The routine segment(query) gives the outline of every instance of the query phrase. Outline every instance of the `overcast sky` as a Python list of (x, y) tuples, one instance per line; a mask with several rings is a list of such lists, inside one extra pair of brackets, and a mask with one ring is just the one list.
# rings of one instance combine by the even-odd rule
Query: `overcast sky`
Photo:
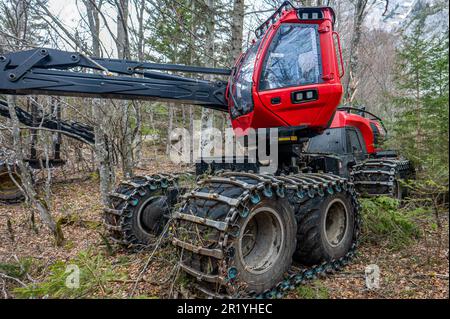
[[(382, 16), (385, 6), (385, 1), (375, 1), (375, 5), (371, 7), (367, 21), (368, 26), (376, 28), (390, 29), (395, 26), (403, 20), (416, 0), (393, 0), (389, 3), (391, 8), (397, 7), (398, 14), (394, 17), (386, 21)], [(74, 31), (82, 22), (77, 7), (77, 0), (49, 0), (49, 7), (50, 11), (60, 18), (62, 23)], [(255, 15), (246, 15), (244, 25), (245, 25), (244, 40), (251, 40), (253, 36), (253, 30), (259, 23)], [(115, 54), (115, 47), (111, 38), (105, 27), (101, 32), (101, 39), (110, 54)], [(268, 9), (261, 0), (253, 0), (250, 5), (250, 1), (246, 1), (247, 8), (247, 12), (264, 9)], [(103, 10), (103, 15), (111, 17), (109, 23), (114, 33), (116, 28), (114, 21), (116, 13), (112, 10)], [(259, 15), (260, 19), (270, 16), (270, 12)], [(134, 7), (130, 4), (130, 11), (132, 16)], [(80, 10), (84, 7), (79, 3)]]

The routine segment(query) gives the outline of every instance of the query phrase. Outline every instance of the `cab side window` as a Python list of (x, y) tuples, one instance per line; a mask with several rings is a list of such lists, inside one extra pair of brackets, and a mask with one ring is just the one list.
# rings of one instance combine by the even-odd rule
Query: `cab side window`
[(310, 84), (319, 82), (321, 72), (319, 43), (317, 25), (291, 24), (283, 24), (279, 28), (266, 54), (260, 81), (260, 90), (265, 90)]

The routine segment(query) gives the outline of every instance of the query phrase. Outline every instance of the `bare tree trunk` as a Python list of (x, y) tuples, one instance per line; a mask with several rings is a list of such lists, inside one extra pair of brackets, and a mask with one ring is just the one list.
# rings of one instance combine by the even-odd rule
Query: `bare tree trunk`
[[(207, 14), (208, 19), (207, 24), (206, 31), (207, 37), (206, 41), (207, 61), (207, 66), (214, 67), (214, 54), (215, 48), (214, 44), (215, 36), (215, 0), (206, 0), (206, 4), (209, 12)], [(214, 123), (214, 115), (212, 109), (202, 108), (201, 121), (201, 153), (203, 157), (203, 151), (206, 145), (210, 142), (212, 137), (208, 134), (207, 129), (212, 128)]]
[(130, 109), (127, 101), (120, 101), (121, 117), (121, 125), (122, 131), (121, 142), (122, 164), (122, 168), (124, 177), (129, 178), (133, 176), (133, 140), (130, 119), (131, 118), (130, 113)]
[(20, 124), (15, 110), (16, 104), (16, 98), (13, 96), (7, 96), (8, 104), (12, 127), (13, 146), (16, 156), (18, 166), (20, 170), (20, 176), (22, 185), (27, 201), (38, 210), (41, 219), (48, 227), (51, 231), (55, 239), (56, 244), (59, 246), (63, 243), (64, 237), (61, 228), (56, 223), (48, 208), (46, 201), (42, 198), (40, 198), (33, 186), (32, 177), (28, 165), (25, 165), (22, 141), (20, 131)]
[(137, 101), (133, 103), (133, 105), (135, 110), (136, 124), (136, 128), (135, 128), (133, 136), (134, 136), (133, 142), (134, 156), (134, 165), (140, 166), (141, 165), (142, 155), (142, 144), (143, 140), (142, 135), (142, 127), (143, 123), (142, 118), (142, 103), (138, 101)]
[(117, 9), (117, 42), (116, 44), (118, 53), (118, 57), (124, 59), (130, 59), (130, 49), (128, 31), (128, 0), (115, 0), (116, 5)]
[(171, 133), (173, 130), (174, 114), (174, 110), (175, 106), (173, 103), (169, 103), (168, 106), (168, 122), (169, 120), (167, 132), (166, 149), (166, 154), (169, 155), (171, 144)]
[(244, 0), (234, 0), (233, 5), (232, 19), (232, 23), (231, 50), (230, 65), (235, 61), (236, 61), (240, 54), (242, 50), (243, 33), (244, 11)]
[[(133, 176), (133, 139), (130, 120), (130, 109), (127, 101), (120, 101), (121, 109), (121, 120), (122, 136), (121, 140), (122, 168), (124, 176), (128, 178)], [(115, 0), (117, 11), (117, 32), (116, 45), (119, 59), (130, 59), (130, 46), (128, 32), (128, 16), (129, 6), (128, 0)]]
[(182, 119), (182, 125), (180, 126), (185, 127), (186, 127), (186, 105), (182, 104), (184, 105), (181, 105)]
[[(16, 35), (17, 39), (20, 39), (25, 40), (26, 37), (28, 17), (28, 5), (27, 1), (23, 0), (20, 0), (17, 7), (17, 23), (18, 21), (17, 27), (17, 31)], [(24, 42), (23, 40), (21, 44), (18, 40), (18, 45), (22, 44), (22, 46)]]
[[(133, 143), (134, 147), (134, 161), (136, 165), (140, 166), (142, 157), (142, 123), (143, 125), (142, 116), (142, 102), (137, 101), (133, 104), (135, 109), (136, 123), (136, 128), (134, 134), (134, 138)], [(137, 56), (139, 61), (144, 61), (144, 49), (145, 45), (144, 32), (144, 22), (145, 0), (134, 0), (134, 5), (136, 6), (138, 27), (137, 34)]]
[(100, 23), (98, 9), (97, 11), (96, 7), (101, 7), (101, 4), (95, 5), (95, 0), (82, 0), (86, 8), (87, 15), (88, 21), (88, 25), (92, 38), (92, 49), (95, 56), (101, 56), (101, 49), (99, 36), (100, 32)]
[(194, 123), (195, 117), (194, 106), (191, 105), (189, 108), (189, 132), (191, 137), (191, 141), (190, 154), (189, 158), (192, 162), (194, 159), (194, 146), (195, 148), (194, 141)]
[(366, 9), (368, 0), (356, 0), (354, 3), (355, 11), (354, 13), (353, 30), (350, 47), (350, 54), (349, 59), (347, 76), (345, 81), (346, 103), (351, 103), (353, 101), (357, 87), (358, 80), (356, 75), (358, 71), (359, 61), (359, 48), (364, 20), (366, 15)]
[(145, 4), (145, 0), (135, 0), (135, 5), (137, 9), (138, 30), (137, 35), (138, 33), (137, 46), (138, 60), (143, 62), (144, 58), (144, 47), (145, 43), (144, 34), (144, 18)]
[[(111, 158), (109, 155), (109, 142), (106, 135), (107, 129), (105, 126), (107, 112), (107, 108), (103, 108), (104, 101), (99, 99), (92, 99), (92, 113), (95, 124), (94, 128), (95, 140), (95, 160), (99, 173), (101, 198), (104, 205), (108, 205), (109, 200), (108, 196), (114, 185), (115, 174), (113, 165), (111, 163)], [(89, 28), (91, 33), (93, 53), (96, 56), (101, 57), (100, 32), (100, 27), (99, 10), (101, 10), (101, 1), (95, 2), (98, 0), (84, 0), (83, 2), (86, 8), (88, 19)]]
[(95, 142), (95, 159), (99, 173), (101, 198), (104, 205), (108, 205), (109, 201), (108, 195), (111, 191), (114, 185), (114, 168), (111, 163), (111, 158), (108, 144), (109, 142), (105, 133), (106, 132), (104, 124), (104, 115), (102, 111), (103, 107), (102, 106), (104, 102), (98, 99), (94, 99), (92, 102), (92, 108), (93, 118), (98, 120), (97, 125), (94, 126)]
[[(194, 140), (194, 127), (195, 113), (195, 109), (193, 105), (189, 105), (189, 132), (191, 137), (190, 154), (189, 159), (194, 162), (194, 150), (196, 146), (195, 147)], [(190, 64), (192, 65), (194, 62), (194, 52), (192, 48), (194, 47), (193, 42), (194, 44), (194, 37), (195, 25), (196, 25), (194, 20), (191, 24), (190, 37), (190, 49), (189, 54)], [(196, 7), (195, 9), (196, 2), (192, 0), (191, 5), (191, 12), (195, 12)]]

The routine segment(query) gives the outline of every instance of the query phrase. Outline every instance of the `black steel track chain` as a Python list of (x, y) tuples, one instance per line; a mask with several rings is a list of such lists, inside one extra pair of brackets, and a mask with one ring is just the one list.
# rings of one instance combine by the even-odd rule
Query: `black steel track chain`
[(407, 160), (401, 159), (368, 159), (354, 166), (350, 173), (350, 179), (354, 184), (357, 192), (363, 195), (374, 196), (378, 196), (385, 195), (395, 197), (396, 187), (396, 183), (398, 183), (405, 179), (411, 178), (414, 173), (411, 163)]
[[(200, 181), (198, 190), (207, 184), (224, 185), (230, 185), (239, 189), (238, 196), (233, 198), (224, 196), (217, 193), (207, 193), (195, 191), (185, 194), (185, 201), (180, 210), (173, 214), (174, 221), (173, 226), (174, 233), (173, 244), (194, 257), (209, 258), (210, 262), (217, 261), (217, 269), (215, 273), (208, 273), (197, 268), (203, 268), (200, 263), (194, 260), (193, 265), (188, 265), (182, 260), (179, 265), (185, 272), (197, 278), (203, 284), (197, 285), (197, 289), (209, 297), (218, 298), (280, 298), (286, 293), (304, 282), (339, 270), (348, 264), (355, 255), (361, 226), (361, 220), (359, 212), (359, 206), (353, 184), (341, 177), (329, 174), (304, 174), (281, 176), (235, 172), (219, 172), (214, 176), (210, 176)], [(301, 207), (309, 200), (317, 196), (324, 197), (326, 192), (333, 194), (343, 192), (350, 192), (354, 208), (355, 221), (352, 247), (346, 255), (338, 259), (325, 262), (319, 265), (298, 270), (292, 267), (285, 278), (271, 289), (261, 294), (243, 292), (236, 281), (237, 275), (237, 269), (229, 266), (234, 254), (229, 244), (231, 237), (237, 237), (235, 226), (238, 218), (244, 218), (248, 215), (251, 206), (256, 204), (264, 197), (269, 198), (276, 197), (287, 198), (296, 209), (296, 215), (306, 213)], [(229, 209), (226, 215), (217, 220), (187, 212), (191, 201), (215, 202), (228, 205)], [(210, 240), (193, 240), (185, 235), (185, 230), (193, 225), (198, 234), (204, 234), (205, 229), (214, 229), (218, 235), (213, 236), (217, 242), (212, 246)], [(209, 288), (211, 284), (215, 287), (226, 287), (227, 294), (222, 294)]]
[(130, 223), (134, 209), (148, 192), (164, 194), (171, 188), (177, 188), (179, 179), (185, 173), (167, 174), (160, 173), (149, 176), (136, 176), (126, 181), (121, 182), (114, 192), (109, 194), (109, 207), (104, 208), (104, 226), (108, 232), (108, 237), (111, 242), (118, 244), (127, 248), (136, 249), (146, 246), (146, 243), (141, 243), (136, 237), (131, 230)]

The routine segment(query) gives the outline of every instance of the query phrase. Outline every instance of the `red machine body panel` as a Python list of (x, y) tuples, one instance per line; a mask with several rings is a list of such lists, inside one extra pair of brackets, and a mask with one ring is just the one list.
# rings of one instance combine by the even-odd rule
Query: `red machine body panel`
[(375, 133), (372, 127), (373, 124), (377, 128), (380, 135), (383, 136), (385, 135), (385, 131), (378, 121), (372, 119), (366, 118), (357, 114), (349, 113), (345, 111), (337, 111), (335, 116), (329, 128), (353, 127), (357, 128), (361, 133), (365, 143), (367, 152), (370, 154), (372, 154), (380, 150), (375, 147)]
[[(235, 81), (230, 83), (227, 91), (235, 95), (227, 94), (233, 129), (244, 132), (250, 128), (296, 127), (303, 126), (319, 134), (327, 128), (334, 113), (341, 100), (343, 90), (340, 81), (340, 74), (334, 36), (333, 25), (334, 14), (331, 8), (323, 7), (311, 9), (307, 13), (320, 12), (320, 19), (299, 19), (303, 12), (295, 9), (283, 11), (277, 21), (268, 27), (265, 33), (236, 63)], [(252, 101), (243, 101), (238, 98), (244, 96), (246, 91), (242, 89), (251, 90)], [(235, 112), (236, 104), (241, 104), (245, 110), (240, 112)], [(251, 86), (250, 77), (246, 73), (251, 71)], [(279, 66), (285, 63), (284, 69)], [(273, 70), (279, 73), (273, 75)], [(295, 43), (296, 47), (289, 45)], [(305, 73), (309, 78), (303, 77)], [(250, 65), (254, 70), (249, 70)], [(247, 76), (248, 80), (242, 80)]]

